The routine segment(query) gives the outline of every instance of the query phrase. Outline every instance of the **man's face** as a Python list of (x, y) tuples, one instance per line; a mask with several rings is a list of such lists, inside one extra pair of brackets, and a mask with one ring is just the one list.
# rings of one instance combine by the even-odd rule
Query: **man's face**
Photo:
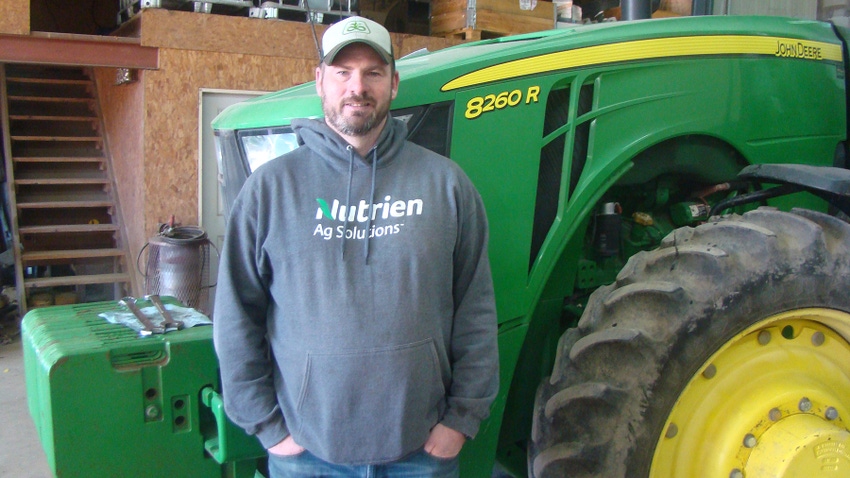
[(326, 121), (331, 127), (344, 136), (364, 136), (383, 125), (387, 117), (391, 101), (396, 97), (399, 79), (397, 73), (369, 46), (362, 43), (354, 43), (347, 46), (337, 54), (332, 65), (322, 64), (316, 71), (316, 80), (317, 90), (321, 98)]

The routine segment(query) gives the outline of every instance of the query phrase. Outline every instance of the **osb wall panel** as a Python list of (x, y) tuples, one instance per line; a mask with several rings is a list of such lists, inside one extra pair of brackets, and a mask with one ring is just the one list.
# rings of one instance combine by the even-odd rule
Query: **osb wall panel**
[(139, 82), (115, 86), (116, 68), (97, 68), (95, 72), (101, 108), (104, 119), (107, 140), (112, 158), (111, 169), (116, 183), (121, 219), (124, 226), (124, 236), (131, 252), (131, 263), (127, 265), (128, 269), (135, 271), (134, 294), (139, 296), (142, 292), (143, 279), (136, 269), (135, 259), (148, 237), (144, 217), (144, 180), (145, 176), (143, 138), (144, 101), (143, 72), (139, 72)]
[(157, 224), (166, 222), (172, 214), (183, 225), (198, 224), (199, 218), (198, 196), (199, 89), (222, 89), (272, 91), (312, 80), (314, 76), (313, 61), (304, 59), (166, 49), (160, 50), (160, 69), (145, 72), (145, 96), (151, 100), (146, 103), (144, 138), (145, 178), (145, 220), (147, 233), (156, 232)]
[[(158, 9), (144, 9), (141, 15), (141, 42), (143, 46), (259, 55), (309, 59), (317, 59), (314, 37), (309, 24), (305, 23), (243, 17), (235, 17)], [(317, 24), (316, 32), (320, 39), (325, 27)]]
[[(318, 64), (318, 55), (313, 30), (308, 23), (213, 15), (158, 9), (147, 9), (142, 12), (141, 44), (145, 46), (260, 55), (307, 59)], [(393, 33), (392, 37), (397, 58), (425, 47), (432, 51), (460, 43), (460, 40)], [(326, 26), (317, 24), (315, 33), (319, 42)]]
[(0, 3), (0, 33), (9, 34), (28, 35), (30, 32), (30, 0), (2, 0)]

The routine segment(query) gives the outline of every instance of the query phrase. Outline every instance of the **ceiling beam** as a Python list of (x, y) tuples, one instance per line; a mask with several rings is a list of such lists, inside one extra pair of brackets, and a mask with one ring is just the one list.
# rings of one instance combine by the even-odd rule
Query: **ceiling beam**
[(0, 34), (0, 63), (27, 63), (72, 66), (111, 67), (137, 69), (158, 69), (158, 48), (141, 46), (138, 38), (33, 32), (31, 35), (10, 35)]

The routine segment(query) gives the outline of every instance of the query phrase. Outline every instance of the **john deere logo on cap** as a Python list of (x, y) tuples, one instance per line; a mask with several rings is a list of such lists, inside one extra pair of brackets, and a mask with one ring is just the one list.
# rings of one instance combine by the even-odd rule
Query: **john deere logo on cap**
[(371, 33), (368, 27), (365, 22), (355, 20), (348, 23), (342, 33), (343, 35), (351, 33), (367, 33), (367, 34)]

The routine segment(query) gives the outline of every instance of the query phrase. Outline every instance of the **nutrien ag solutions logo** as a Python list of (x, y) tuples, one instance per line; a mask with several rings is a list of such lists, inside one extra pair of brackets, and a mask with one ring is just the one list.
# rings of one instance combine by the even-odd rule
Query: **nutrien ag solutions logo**
[(327, 226), (319, 222), (313, 232), (313, 236), (320, 236), (327, 241), (332, 238), (361, 239), (379, 237), (387, 235), (398, 234), (404, 226), (404, 222), (397, 222), (392, 224), (372, 225), (368, 230), (360, 225), (370, 220), (393, 220), (422, 215), (424, 204), (423, 199), (395, 200), (390, 196), (386, 195), (383, 202), (370, 204), (361, 199), (357, 204), (346, 206), (336, 198), (330, 203), (322, 198), (317, 198), (318, 206), (315, 217), (316, 221), (324, 219), (350, 224), (346, 231), (345, 225)]

